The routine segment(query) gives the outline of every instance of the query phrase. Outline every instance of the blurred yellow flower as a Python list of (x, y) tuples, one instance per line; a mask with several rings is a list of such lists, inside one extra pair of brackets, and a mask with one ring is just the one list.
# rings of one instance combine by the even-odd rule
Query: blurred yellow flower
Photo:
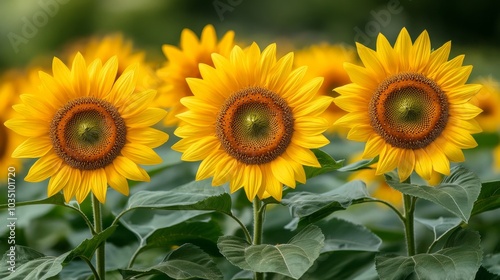
[(10, 167), (14, 167), (18, 172), (22, 165), (21, 159), (12, 158), (11, 155), (14, 150), (22, 141), (22, 137), (6, 128), (3, 123), (7, 120), (15, 116), (15, 112), (12, 108), (13, 105), (18, 102), (20, 93), (25, 91), (29, 86), (30, 82), (23, 71), (10, 70), (3, 74), (0, 80), (0, 171), (0, 179), (2, 179), (2, 185), (7, 175), (6, 170)]
[[(345, 85), (351, 82), (348, 74), (344, 69), (343, 65), (345, 62), (356, 63), (357, 59), (355, 50), (351, 47), (338, 44), (334, 45), (323, 43), (324, 44), (313, 45), (297, 52), (294, 59), (295, 65), (300, 66), (308, 66), (307, 78), (320, 77), (324, 77), (324, 81), (319, 91), (320, 94), (335, 97), (339, 94), (333, 90), (336, 88)], [(345, 112), (333, 103), (332, 103), (326, 112), (325, 116), (332, 124), (345, 113)], [(330, 131), (339, 130), (331, 125)]]
[(261, 52), (256, 43), (243, 50), (239, 46), (235, 46), (228, 57), (217, 54), (212, 55), (214, 67), (204, 64), (199, 65), (202, 79), (192, 78), (186, 79), (194, 96), (182, 98), (181, 103), (189, 109), (177, 116), (182, 121), (174, 133), (182, 139), (171, 148), (183, 153), (182, 159), (186, 161), (202, 161), (196, 176), (197, 181), (212, 177), (214, 186), (228, 182), (232, 193), (243, 187), (250, 202), (257, 196), (262, 199), (271, 196), (281, 201), (283, 184), (295, 189), (296, 181), (305, 183), (306, 179), (303, 165), (319, 167), (320, 165), (311, 148), (319, 148), (329, 143), (322, 133), (330, 126), (323, 114), (333, 100), (328, 96), (318, 96), (317, 92), (322, 83), (323, 78), (305, 79), (307, 67), (293, 68), (293, 53), (289, 53), (280, 59), (276, 58), (276, 44), (271, 44)]
[(68, 57), (67, 61), (71, 64), (73, 59), (78, 52), (82, 54), (88, 62), (97, 59), (104, 61), (108, 61), (111, 57), (116, 56), (118, 60), (118, 69), (116, 74), (118, 78), (128, 66), (137, 64), (136, 71), (136, 91), (143, 91), (157, 86), (159, 82), (155, 72), (150, 64), (145, 61), (145, 52), (134, 49), (132, 40), (126, 40), (122, 34), (118, 33), (102, 36), (96, 36), (81, 40), (67, 47), (66, 52)]
[(482, 110), (468, 102), (479, 90), (482, 86), (473, 84), (465, 84), (473, 66), (462, 66), (464, 55), (448, 60), (451, 44), (449, 41), (433, 52), (427, 31), (423, 31), (413, 44), (406, 29), (402, 28), (393, 48), (381, 33), (377, 39), (377, 51), (372, 50), (358, 43), (357, 49), (364, 67), (346, 63), (345, 67), (353, 83), (335, 89), (341, 95), (335, 99), (335, 103), (341, 108), (349, 113), (337, 120), (336, 124), (350, 128), (347, 138), (352, 140), (366, 142), (363, 158), (371, 158), (379, 156), (376, 172), (379, 175), (398, 168), (399, 179), (404, 182), (414, 170), (425, 180), (430, 180), (434, 171), (446, 175), (450, 174), (450, 160), (456, 162), (464, 161), (463, 149), (472, 148), (478, 146), (471, 134), (481, 132), (480, 126), (474, 119)]
[(162, 81), (158, 87), (160, 105), (169, 109), (169, 113), (165, 119), (165, 125), (176, 125), (178, 121), (175, 115), (186, 110), (179, 101), (183, 97), (192, 95), (191, 90), (186, 82), (186, 78), (200, 78), (201, 76), (198, 66), (201, 63), (213, 66), (211, 55), (215, 53), (227, 56), (234, 45), (234, 31), (227, 31), (220, 41), (217, 41), (217, 36), (213, 25), (207, 25), (203, 30), (200, 39), (189, 29), (184, 29), (181, 34), (180, 43), (180, 49), (172, 45), (163, 45), (162, 49), (167, 61), (165, 66), (157, 71), (158, 76)]
[(500, 125), (500, 84), (495, 80), (491, 76), (487, 78), (481, 78), (476, 80), (475, 82), (483, 85), (480, 91), (471, 99), (471, 103), (483, 110), (476, 118), (482, 128), (486, 132), (494, 132), (499, 131)]
[(18, 158), (39, 158), (30, 169), (25, 180), (31, 182), (42, 181), (50, 177), (48, 185), (48, 197), (62, 191), (67, 202), (74, 196), (80, 204), (91, 191), (102, 204), (106, 201), (107, 184), (126, 196), (129, 192), (127, 179), (142, 181), (149, 181), (149, 175), (138, 164), (158, 164), (162, 160), (152, 149), (167, 141), (169, 135), (149, 127), (161, 120), (167, 114), (164, 110), (154, 107), (151, 102), (157, 93), (153, 90), (135, 93), (135, 68), (131, 67), (125, 69), (121, 75), (117, 77), (118, 63), (116, 56), (111, 58), (103, 65), (98, 58), (88, 65), (79, 52), (74, 59), (70, 70), (59, 58), (54, 58), (52, 68), (53, 76), (43, 72), (39, 73), (40, 83), (37, 92), (27, 93), (20, 96), (22, 103), (13, 107), (20, 115), (5, 122), (5, 126), (28, 138), (14, 150), (12, 156)]

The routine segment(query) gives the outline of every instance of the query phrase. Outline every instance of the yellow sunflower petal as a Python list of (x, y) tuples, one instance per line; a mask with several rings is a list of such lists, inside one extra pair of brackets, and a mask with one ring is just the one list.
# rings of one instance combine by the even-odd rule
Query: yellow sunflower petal
[(403, 149), (402, 148), (402, 153), (399, 160), (398, 167), (398, 175), (401, 182), (406, 180), (411, 174), (413, 171), (415, 167), (415, 155), (413, 150)]
[(259, 165), (246, 165), (244, 173), (246, 174), (242, 177), (246, 179), (244, 185), (246, 194), (249, 201), (252, 201), (255, 197), (261, 186), (262, 180), (262, 173)]
[(430, 180), (432, 176), (432, 167), (433, 165), (432, 160), (424, 149), (419, 149), (414, 151), (416, 160), (415, 163), (415, 170), (422, 178), (426, 180)]
[(14, 118), (9, 120), (4, 123), (5, 126), (11, 129), (17, 133), (23, 136), (30, 137), (38, 137), (50, 134), (49, 133), (49, 128), (50, 124), (45, 121), (33, 119)]
[(135, 144), (127, 143), (121, 150), (121, 154), (138, 164), (148, 165), (152, 165), (161, 163), (162, 161), (161, 157), (151, 148), (144, 145), (133, 143)]
[(28, 138), (15, 149), (12, 154), (12, 157), (17, 158), (36, 158), (41, 157), (47, 154), (52, 148), (52, 142), (48, 136), (44, 136), (37, 138)]
[(118, 173), (112, 164), (105, 167), (105, 170), (107, 181), (110, 187), (111, 187), (122, 194), (128, 196), (129, 194), (129, 188), (127, 180), (125, 177)]
[(118, 173), (127, 178), (136, 181), (147, 181), (145, 182), (151, 181), (149, 177), (144, 175), (139, 168), (136, 163), (126, 157), (122, 156), (117, 156), (113, 162), (114, 169), (115, 168), (116, 169)]
[[(272, 167), (268, 166), (265, 166), (263, 170), (263, 174), (264, 178), (263, 179), (263, 183), (266, 187), (265, 192), (266, 192), (271, 196), (277, 200), (281, 202), (283, 190), (282, 192), (283, 187), (282, 183), (277, 179), (274, 176), (270, 169)], [(263, 197), (260, 197), (262, 199), (265, 196), (263, 195), (262, 194)]]
[(284, 158), (280, 157), (278, 157), (278, 158), (271, 162), (271, 166), (272, 172), (275, 178), (276, 178), (282, 183), (292, 188), (295, 188), (296, 184), (295, 180), (294, 171), (291, 165)]
[(47, 196), (50, 197), (61, 191), (67, 184), (70, 179), (71, 171), (72, 168), (68, 166), (64, 165), (63, 165), (58, 172), (54, 173), (56, 174), (50, 178), (47, 189)]
[(395, 169), (397, 166), (399, 162), (401, 157), (401, 153), (399, 149), (394, 149), (388, 145), (384, 145), (381, 151), (380, 150), (380, 155), (379, 160), (377, 164), (376, 175), (380, 175), (391, 171)]
[(31, 182), (39, 182), (44, 180), (56, 173), (59, 169), (62, 163), (62, 161), (58, 156), (53, 153), (49, 153), (36, 161), (30, 169), (28, 173), (25, 178), (26, 181)]
[(153, 128), (147, 127), (148, 128), (129, 129), (127, 135), (127, 139), (132, 143), (136, 143), (148, 146), (148, 147), (155, 148), (167, 142), (169, 138), (168, 134), (162, 131)]
[(106, 199), (107, 187), (107, 177), (104, 168), (98, 168), (100, 169), (93, 170), (91, 179), (92, 177), (91, 189), (94, 196), (98, 199), (100, 203), (104, 204)]
[(67, 203), (75, 196), (77, 191), (80, 187), (80, 185), (82, 181), (82, 173), (80, 170), (76, 169), (69, 169), (70, 174), (69, 177), (66, 187), (64, 187), (63, 192), (65, 200)]
[(81, 204), (89, 194), (92, 187), (92, 183), (94, 183), (93, 176), (93, 172), (87, 171), (82, 171), (81, 174), (81, 183), (80, 181), (79, 186), (75, 191), (75, 196), (78, 203)]
[(165, 110), (158, 108), (152, 107), (150, 107), (141, 112), (141, 114), (135, 115), (128, 118), (126, 123), (129, 127), (133, 128), (142, 127), (146, 127), (151, 126), (157, 123), (165, 117), (167, 113)]

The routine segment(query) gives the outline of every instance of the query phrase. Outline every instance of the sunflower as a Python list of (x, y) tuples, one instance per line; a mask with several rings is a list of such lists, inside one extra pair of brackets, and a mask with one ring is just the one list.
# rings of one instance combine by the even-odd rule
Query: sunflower
[(478, 121), (482, 129), (486, 132), (495, 132), (499, 130), (500, 126), (500, 85), (493, 78), (489, 77), (490, 78), (480, 78), (475, 81), (483, 85), (480, 91), (471, 99), (471, 103), (482, 109), (482, 113), (477, 117), (477, 121)]
[[(319, 91), (320, 94), (337, 97), (338, 93), (333, 90), (336, 88), (345, 85), (351, 82), (349, 77), (343, 66), (344, 62), (356, 63), (357, 60), (355, 50), (351, 47), (345, 46), (340, 44), (334, 45), (324, 43), (316, 45), (313, 45), (296, 53), (294, 61), (296, 66), (308, 66), (308, 72), (306, 76), (311, 78), (320, 76), (324, 77), (324, 81)], [(325, 117), (333, 123), (345, 113), (333, 102), (326, 112)], [(334, 128), (332, 125), (331, 129), (333, 132)]]
[(202, 161), (195, 179), (200, 180), (212, 177), (214, 186), (229, 182), (231, 193), (243, 187), (249, 200), (253, 200), (256, 195), (261, 199), (271, 196), (278, 200), (282, 199), (282, 190), (283, 184), (294, 189), (296, 182), (305, 183), (306, 179), (303, 165), (319, 167), (318, 160), (310, 149), (322, 147), (330, 142), (322, 134), (331, 124), (321, 116), (332, 101), (332, 97), (316, 95), (322, 83), (323, 78), (305, 79), (306, 67), (293, 68), (293, 53), (289, 53), (277, 61), (276, 54), (276, 44), (271, 44), (261, 52), (257, 44), (254, 43), (243, 51), (238, 45), (233, 48), (229, 57), (213, 53), (214, 67), (203, 64), (199, 65), (202, 79), (192, 78), (186, 79), (194, 95), (181, 99), (182, 104), (189, 109), (178, 116), (182, 121), (174, 133), (181, 138), (172, 148), (177, 151), (183, 152), (182, 159), (186, 161)]
[(135, 73), (137, 81), (136, 86), (136, 91), (142, 91), (156, 87), (159, 81), (152, 67), (145, 60), (145, 53), (134, 49), (133, 42), (124, 38), (123, 34), (117, 33), (98, 37), (91, 37), (87, 39), (81, 40), (70, 46), (65, 51), (68, 57), (67, 61), (71, 63), (76, 53), (80, 52), (88, 61), (92, 61), (96, 59), (103, 61), (108, 61), (111, 57), (116, 56), (118, 60), (118, 69), (116, 75), (120, 76), (129, 65), (138, 64)]
[(29, 82), (25, 77), (25, 74), (15, 70), (11, 70), (3, 74), (0, 80), (0, 161), (0, 179), (2, 179), (2, 185), (8, 173), (4, 171), (13, 166), (17, 171), (22, 167), (21, 160), (12, 158), (11, 155), (15, 148), (22, 142), (22, 138), (18, 135), (5, 127), (3, 123), (7, 120), (15, 116), (15, 112), (12, 107), (19, 99), (19, 92), (24, 91), (27, 86), (28, 88)]
[(149, 175), (138, 164), (148, 165), (161, 163), (161, 158), (151, 149), (165, 143), (169, 135), (149, 127), (161, 120), (167, 114), (164, 110), (153, 107), (151, 103), (156, 93), (152, 90), (135, 93), (135, 72), (133, 67), (126, 68), (121, 75), (117, 77), (118, 62), (116, 57), (112, 57), (103, 65), (98, 58), (88, 65), (79, 52), (74, 59), (70, 70), (58, 57), (53, 59), (52, 76), (44, 72), (39, 72), (40, 84), (37, 94), (24, 94), (20, 96), (22, 103), (13, 107), (21, 116), (8, 120), (5, 125), (17, 133), (28, 138), (15, 149), (12, 156), (18, 158), (39, 158), (30, 169), (25, 180), (31, 182), (42, 181), (50, 177), (48, 184), (48, 197), (63, 190), (66, 202), (75, 197), (80, 204), (91, 191), (101, 203), (105, 202), (107, 185), (127, 196), (129, 192), (127, 179), (139, 181), (149, 181)]
[(405, 181), (414, 170), (423, 178), (427, 180), (431, 179), (433, 171), (446, 175), (450, 174), (450, 161), (459, 162), (464, 161), (463, 149), (478, 146), (470, 134), (482, 131), (474, 119), (482, 110), (468, 102), (477, 93), (481, 85), (465, 84), (473, 66), (461, 66), (465, 56), (461, 55), (447, 61), (452, 43), (448, 42), (436, 50), (432, 51), (429, 37), (426, 31), (422, 32), (413, 44), (407, 30), (403, 28), (399, 35), (393, 48), (382, 34), (378, 35), (376, 52), (358, 43), (357, 49), (364, 67), (346, 63), (345, 67), (353, 83), (335, 89), (341, 95), (335, 99), (335, 103), (342, 109), (349, 113), (337, 120), (335, 124), (350, 128), (347, 138), (352, 140), (366, 142), (363, 158), (380, 157), (375, 174), (379, 175), (398, 168), (399, 180)]
[(162, 49), (167, 61), (165, 67), (159, 69), (157, 72), (158, 77), (162, 80), (158, 89), (161, 105), (170, 109), (168, 115), (165, 119), (165, 125), (175, 125), (178, 121), (175, 115), (186, 110), (184, 106), (179, 102), (182, 97), (193, 95), (191, 90), (186, 82), (186, 78), (192, 77), (200, 79), (201, 75), (198, 66), (201, 63), (207, 64), (213, 66), (211, 54), (216, 53), (227, 56), (234, 45), (234, 31), (228, 31), (218, 43), (215, 28), (211, 25), (206, 25), (203, 30), (199, 40), (192, 30), (184, 29), (181, 34), (180, 49), (172, 45), (163, 45)]

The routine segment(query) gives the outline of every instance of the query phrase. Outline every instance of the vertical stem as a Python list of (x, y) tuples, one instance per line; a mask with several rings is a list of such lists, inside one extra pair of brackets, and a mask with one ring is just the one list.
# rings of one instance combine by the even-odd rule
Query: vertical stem
[[(92, 204), (94, 223), (94, 229), (96, 234), (99, 234), (102, 230), (102, 222), (101, 205), (97, 198), (92, 193)], [(105, 244), (104, 242), (97, 248), (96, 253), (96, 266), (97, 272), (101, 280), (105, 280)]]
[[(407, 250), (408, 256), (413, 256), (416, 252), (415, 247), (414, 224), (414, 220), (415, 200), (413, 196), (405, 194), (403, 194), (404, 204), (404, 213), (405, 217), (404, 221), (405, 233), (405, 237), (407, 246)], [(410, 177), (407, 178), (404, 183), (411, 183)]]
[[(262, 242), (263, 227), (263, 223), (265, 208), (262, 207), (262, 203), (259, 198), (255, 198), (253, 202), (254, 225), (253, 234), (253, 245), (260, 245)], [(254, 279), (257, 280), (263, 280), (265, 275), (261, 272), (255, 272), (254, 275)]]

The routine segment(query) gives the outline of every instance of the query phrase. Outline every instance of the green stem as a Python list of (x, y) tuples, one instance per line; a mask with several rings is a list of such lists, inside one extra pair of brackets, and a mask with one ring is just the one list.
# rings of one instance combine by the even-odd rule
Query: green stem
[(388, 202), (386, 201), (375, 198), (366, 198), (368, 199), (364, 199), (363, 202), (372, 202), (381, 203), (387, 206), (396, 214), (403, 224), (405, 223), (405, 218), (403, 214), (394, 206)]
[(232, 214), (228, 214), (229, 218), (230, 217), (237, 222), (240, 226), (244, 234), (247, 241), (247, 242), (252, 243), (252, 238), (249, 231), (248, 230), (242, 222), (236, 217)]
[(91, 261), (84, 257), (80, 258), (86, 263), (87, 263), (87, 264), (91, 270), (93, 274), (95, 279), (98, 280), (100, 280), (101, 279), (96, 270)]
[[(97, 198), (92, 193), (92, 205), (94, 221), (94, 229), (97, 235), (102, 231), (102, 220), (101, 205)], [(105, 280), (105, 242), (101, 242), (103, 243), (97, 248), (96, 253), (96, 262), (97, 272), (101, 280)]]
[[(407, 194), (403, 194), (404, 206), (404, 217), (405, 237), (407, 246), (407, 250), (408, 256), (412, 256), (416, 254), (415, 244), (414, 227), (414, 214), (416, 198), (412, 196)], [(410, 178), (409, 178), (403, 183), (411, 184)]]
[[(262, 202), (259, 198), (255, 198), (253, 203), (254, 225), (253, 240), (252, 244), (254, 245), (258, 245), (262, 244), (263, 227), (263, 223), (265, 211), (265, 205), (263, 208), (262, 203)], [(255, 272), (254, 275), (254, 279), (257, 280), (263, 280), (265, 275), (261, 272)]]

